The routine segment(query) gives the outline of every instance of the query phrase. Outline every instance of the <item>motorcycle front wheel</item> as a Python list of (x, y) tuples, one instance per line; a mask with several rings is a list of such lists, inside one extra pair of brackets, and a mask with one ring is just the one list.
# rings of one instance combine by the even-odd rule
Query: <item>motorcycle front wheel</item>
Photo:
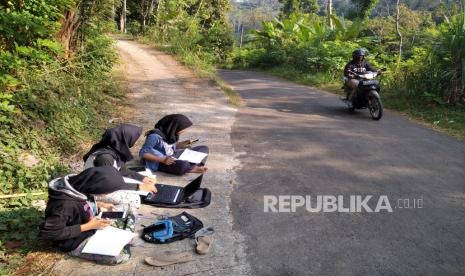
[(371, 117), (375, 120), (379, 120), (382, 118), (383, 114), (383, 108), (379, 94), (374, 90), (373, 90), (368, 93), (368, 107)]

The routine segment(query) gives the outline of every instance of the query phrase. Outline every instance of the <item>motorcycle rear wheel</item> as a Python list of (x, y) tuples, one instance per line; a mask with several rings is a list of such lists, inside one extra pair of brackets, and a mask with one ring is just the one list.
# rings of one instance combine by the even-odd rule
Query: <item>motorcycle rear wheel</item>
[(379, 120), (382, 118), (383, 114), (383, 108), (379, 94), (374, 90), (373, 90), (368, 93), (368, 107), (371, 117), (375, 120)]

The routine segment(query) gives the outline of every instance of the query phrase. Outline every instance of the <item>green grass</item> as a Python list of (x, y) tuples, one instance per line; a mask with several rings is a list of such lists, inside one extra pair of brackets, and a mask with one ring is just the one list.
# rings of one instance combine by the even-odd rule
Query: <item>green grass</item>
[(419, 123), (448, 134), (460, 140), (465, 141), (465, 106), (457, 106), (453, 107), (440, 105), (433, 103), (421, 98), (416, 98), (412, 99), (406, 98), (392, 91), (386, 91), (383, 95), (383, 103), (388, 108), (397, 111), (411, 119), (415, 120)]

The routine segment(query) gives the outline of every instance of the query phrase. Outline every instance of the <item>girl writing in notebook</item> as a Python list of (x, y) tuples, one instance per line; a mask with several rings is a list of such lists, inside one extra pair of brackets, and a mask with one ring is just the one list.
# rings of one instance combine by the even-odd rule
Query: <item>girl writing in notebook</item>
[[(190, 147), (193, 141), (191, 140), (179, 141), (179, 136), (183, 134), (193, 124), (185, 115), (179, 114), (172, 114), (164, 117), (156, 123), (154, 129), (147, 132), (145, 142), (139, 153), (146, 166), (153, 172), (160, 171), (177, 175), (182, 175), (189, 172), (196, 173), (203, 173), (207, 171), (205, 164), (207, 156), (200, 164), (194, 164), (181, 160), (177, 160), (185, 148)], [(207, 146), (191, 147), (191, 150), (206, 153), (208, 154), (209, 150)]]
[(113, 205), (94, 201), (92, 195), (99, 195), (111, 193), (121, 189), (124, 189), (127, 185), (117, 170), (111, 166), (101, 166), (87, 169), (77, 175), (68, 175), (54, 180), (49, 183), (49, 198), (45, 212), (45, 221), (40, 227), (40, 237), (45, 240), (53, 241), (56, 246), (70, 255), (94, 261), (103, 264), (118, 264), (127, 261), (131, 255), (127, 246), (123, 249), (119, 255), (115, 257), (81, 253), (88, 240), (98, 229), (102, 229), (111, 224), (113, 220), (100, 219), (96, 217), (99, 208), (111, 208)]

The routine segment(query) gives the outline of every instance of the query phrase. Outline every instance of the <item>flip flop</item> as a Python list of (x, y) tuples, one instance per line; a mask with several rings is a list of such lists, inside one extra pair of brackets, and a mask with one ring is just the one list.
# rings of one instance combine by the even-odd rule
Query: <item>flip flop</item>
[(198, 230), (195, 234), (195, 238), (202, 236), (206, 236), (213, 235), (214, 233), (214, 229), (211, 227), (204, 227), (206, 228), (202, 228)]
[(192, 261), (192, 253), (187, 251), (185, 252), (178, 253), (166, 252), (150, 257), (145, 257), (145, 262), (150, 265), (158, 267), (166, 266), (179, 263), (183, 263)]
[(213, 241), (213, 237), (211, 235), (208, 235), (204, 236), (200, 236), (196, 237), (196, 252), (201, 255), (204, 255), (208, 253), (210, 249), (210, 247)]

